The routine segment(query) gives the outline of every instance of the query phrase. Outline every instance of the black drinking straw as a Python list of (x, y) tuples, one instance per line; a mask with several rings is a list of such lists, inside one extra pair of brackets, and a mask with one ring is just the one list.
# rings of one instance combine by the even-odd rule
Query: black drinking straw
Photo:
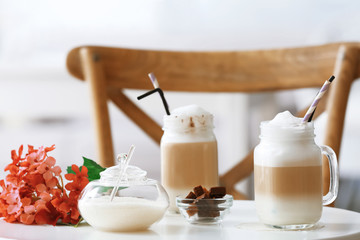
[(309, 116), (308, 122), (311, 122), (313, 117), (316, 110), (316, 107), (313, 112), (310, 117)]
[(149, 76), (153, 84), (156, 88), (145, 93), (137, 97), (138, 100), (142, 100), (141, 99), (146, 97), (156, 92), (158, 92), (161, 98), (167, 115), (170, 115), (170, 113), (168, 105), (163, 92), (161, 88), (159, 87), (156, 79), (153, 73), (150, 73)]
[(154, 89), (143, 94), (137, 97), (138, 100), (142, 100), (141, 99), (146, 97), (154, 93), (159, 91), (159, 88), (155, 88), (157, 89)]

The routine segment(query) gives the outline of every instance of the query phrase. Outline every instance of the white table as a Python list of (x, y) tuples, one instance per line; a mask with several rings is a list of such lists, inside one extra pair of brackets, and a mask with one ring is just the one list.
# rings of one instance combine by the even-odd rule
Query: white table
[(76, 239), (92, 239), (96, 240), (119, 239), (135, 239), (133, 240), (150, 239), (212, 239), (216, 240), (225, 239), (264, 239), (269, 240), (274, 239), (278, 240), (285, 239), (289, 239), (293, 240), (300, 239), (360, 239), (360, 213), (334, 208), (325, 207), (321, 219), (314, 229), (306, 231), (289, 231), (273, 230), (265, 227), (258, 222), (253, 201), (234, 201), (234, 204), (229, 215), (227, 215), (221, 225), (195, 225), (189, 224), (179, 215), (167, 215), (158, 223), (153, 225), (148, 231), (129, 233), (115, 233), (98, 231), (86, 224), (82, 224), (77, 228), (66, 226), (29, 226), (21, 224), (9, 224), (0, 219), (0, 239), (21, 239), (54, 240), (59, 239), (63, 240)]

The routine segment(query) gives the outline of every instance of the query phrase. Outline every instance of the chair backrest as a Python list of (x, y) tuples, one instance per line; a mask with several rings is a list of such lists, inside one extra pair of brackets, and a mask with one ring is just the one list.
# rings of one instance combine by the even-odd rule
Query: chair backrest
[[(127, 97), (122, 93), (123, 89), (145, 89), (150, 87), (144, 77), (150, 72), (155, 72), (157, 77), (161, 80), (161, 86), (164, 91), (209, 92), (258, 92), (315, 87), (320, 87), (327, 78), (333, 73), (336, 78), (327, 95), (328, 101), (322, 100), (315, 114), (318, 115), (326, 109), (328, 116), (325, 139), (324, 143), (332, 147), (338, 156), (341, 141), (346, 107), (352, 81), (360, 76), (359, 71), (359, 51), (360, 43), (338, 43), (318, 46), (298, 48), (257, 51), (200, 52), (155, 51), (89, 46), (78, 47), (70, 51), (67, 57), (67, 69), (75, 77), (89, 82), (92, 93), (98, 144), (99, 163), (106, 167), (113, 165), (114, 157), (107, 101), (111, 100), (134, 122), (141, 128), (155, 141), (159, 144), (162, 134), (161, 127), (140, 109)], [(247, 157), (219, 179), (236, 198), (245, 198), (241, 194), (235, 191), (234, 185), (240, 180), (250, 175), (253, 170), (252, 150)], [(324, 168), (324, 189), (328, 189), (328, 171), (325, 163)], [(302, 110), (300, 117), (305, 113)]]

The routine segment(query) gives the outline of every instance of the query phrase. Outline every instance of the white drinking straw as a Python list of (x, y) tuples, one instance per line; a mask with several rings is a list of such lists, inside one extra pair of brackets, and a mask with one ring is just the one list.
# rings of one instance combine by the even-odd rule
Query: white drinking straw
[(335, 78), (336, 77), (332, 76), (327, 80), (325, 82), (318, 93), (317, 94), (315, 98), (305, 115), (303, 119), (302, 118), (302, 123), (308, 122), (309, 120), (309, 119), (315, 110), (319, 102), (327, 90), (328, 90), (329, 86), (331, 83)]
[(159, 84), (153, 72), (149, 73), (148, 75), (155, 89), (158, 88), (159, 88)]
[(123, 158), (121, 154), (118, 155), (118, 160), (120, 157), (120, 173), (117, 180), (115, 188), (113, 188), (113, 189), (110, 196), (110, 202), (112, 201), (117, 191), (118, 191), (119, 185), (125, 173), (131, 159), (135, 148), (134, 144), (133, 146), (132, 144), (127, 155), (124, 157)]
[[(165, 98), (164, 94), (162, 90), (159, 86), (159, 84), (156, 78), (154, 73), (152, 72), (148, 74), (148, 75), (154, 87), (154, 90), (158, 91), (163, 103), (165, 110), (168, 116), (169, 115), (170, 115), (169, 107)], [(138, 97), (139, 100), (144, 97), (153, 93), (152, 91), (149, 92), (143, 95)]]

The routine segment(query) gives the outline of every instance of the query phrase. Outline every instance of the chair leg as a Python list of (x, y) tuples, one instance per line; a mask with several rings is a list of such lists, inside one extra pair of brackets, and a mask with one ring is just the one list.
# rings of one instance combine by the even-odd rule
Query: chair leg
[(248, 198), (244, 195), (236, 191), (234, 186), (237, 183), (241, 180), (249, 176), (250, 176), (253, 171), (254, 167), (253, 158), (253, 153), (254, 149), (252, 149), (248, 155), (240, 162), (227, 172), (220, 177), (220, 184), (228, 189), (228, 191), (230, 190), (234, 196), (235, 199), (246, 199)]
[[(339, 49), (334, 71), (334, 75), (336, 78), (329, 90), (329, 99), (326, 106), (328, 115), (326, 130), (326, 134), (324, 140), (324, 144), (330, 146), (339, 158), (340, 149), (346, 110), (348, 99), (352, 82), (356, 78), (359, 62), (359, 51), (357, 47), (347, 46), (342, 45)], [(330, 179), (330, 174), (327, 159), (323, 159), (323, 180), (324, 185), (323, 187), (325, 195), (329, 189)]]
[(89, 82), (94, 109), (95, 128), (97, 136), (98, 162), (101, 166), (105, 167), (109, 167), (114, 165), (114, 155), (113, 148), (109, 115), (107, 103), (107, 95), (105, 83), (105, 78), (102, 67), (100, 59), (93, 53), (89, 49), (85, 47), (80, 50), (81, 60), (84, 74), (84, 78)]

